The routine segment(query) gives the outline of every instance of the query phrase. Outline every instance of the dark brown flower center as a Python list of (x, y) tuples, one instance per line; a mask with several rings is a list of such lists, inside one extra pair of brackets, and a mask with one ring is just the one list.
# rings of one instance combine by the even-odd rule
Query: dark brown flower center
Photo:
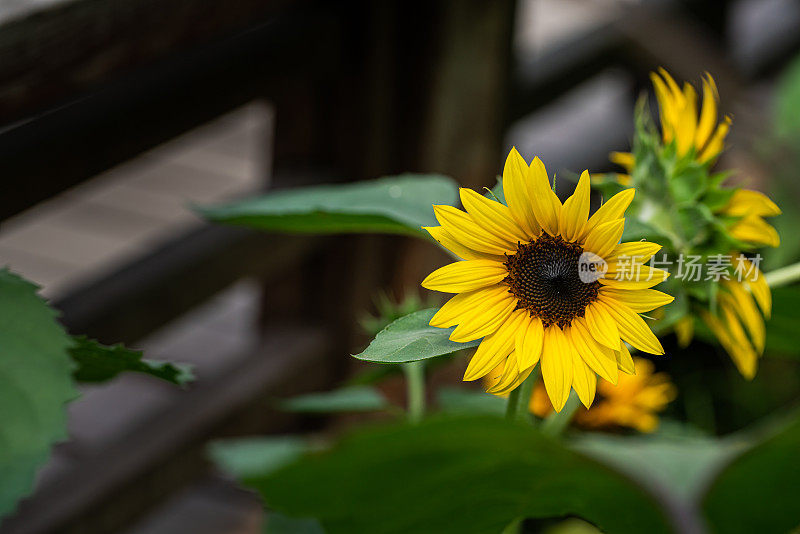
[(584, 316), (586, 307), (597, 298), (600, 283), (596, 281), (584, 283), (579, 276), (579, 263), (583, 250), (580, 245), (564, 241), (560, 236), (552, 237), (544, 233), (537, 240), (529, 244), (520, 244), (516, 253), (506, 256), (505, 266), (508, 270), (508, 275), (503, 281), (509, 285), (509, 292), (518, 299), (517, 309), (527, 309), (532, 317), (539, 317), (546, 327), (553, 324), (563, 327), (568, 326), (574, 318)]

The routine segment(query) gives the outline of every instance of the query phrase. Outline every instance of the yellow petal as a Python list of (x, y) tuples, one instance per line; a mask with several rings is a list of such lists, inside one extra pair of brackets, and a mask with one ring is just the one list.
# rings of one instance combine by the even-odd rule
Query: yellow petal
[(731, 120), (729, 117), (725, 117), (722, 122), (717, 128), (715, 132), (703, 150), (699, 153), (698, 160), (702, 163), (704, 163), (715, 158), (724, 149), (724, 140), (730, 128)]
[(633, 262), (640, 263), (645, 263), (663, 247), (658, 244), (644, 241), (631, 242), (621, 243), (614, 248), (608, 261), (612, 262), (620, 258), (626, 259)]
[(441, 307), (428, 323), (432, 326), (442, 328), (448, 328), (481, 311), (481, 308), (489, 307), (490, 308), (511, 298), (506, 285), (498, 285), (456, 295)]
[(565, 202), (561, 211), (560, 224), (560, 234), (568, 241), (576, 241), (582, 239), (584, 230), (588, 219), (590, 199), (590, 179), (588, 171), (584, 171), (581, 176), (573, 194)]
[(517, 328), (525, 312), (518, 311), (511, 314), (494, 333), (487, 335), (481, 343), (470, 361), (464, 376), (464, 381), (471, 381), (482, 377), (489, 373), (492, 369), (504, 361), (514, 349)]
[(583, 248), (585, 251), (593, 253), (607, 261), (615, 247), (619, 244), (620, 238), (624, 229), (624, 219), (618, 219), (616, 220), (603, 223), (597, 226), (588, 233)]
[(588, 221), (585, 230), (587, 234), (594, 230), (598, 225), (616, 220), (621, 219), (634, 197), (636, 189), (630, 188), (619, 192), (604, 203), (592, 216)]
[(586, 364), (596, 373), (601, 377), (615, 385), (617, 384), (618, 376), (618, 369), (613, 350), (600, 344), (599, 344), (589, 332), (584, 320), (579, 318), (572, 321), (572, 325), (565, 331), (569, 336), (577, 352)]
[(742, 279), (747, 281), (747, 285), (766, 318), (769, 318), (771, 314), (771, 292), (764, 276), (756, 266), (746, 259), (737, 257), (735, 260), (736, 264), (736, 268), (741, 269)]
[(594, 305), (609, 314), (611, 318), (615, 321), (619, 330), (620, 337), (625, 341), (641, 351), (660, 355), (665, 353), (659, 341), (642, 318), (625, 305), (614, 303), (608, 303), (601, 299), (594, 303)]
[(754, 352), (750, 356), (745, 347), (739, 347), (724, 325), (717, 317), (701, 309), (700, 313), (701, 317), (726, 351), (731, 357), (741, 374), (747, 379), (751, 379), (755, 376), (757, 358)]
[(723, 211), (723, 213), (733, 216), (740, 216), (753, 215), (763, 217), (777, 216), (782, 213), (779, 207), (768, 197), (764, 194), (758, 191), (743, 189), (738, 189), (733, 194), (730, 201)]
[(512, 348), (511, 352), (508, 356), (504, 365), (503, 372), (496, 384), (486, 390), (487, 392), (495, 394), (499, 391), (505, 391), (514, 383), (519, 375), (515, 352)]
[(692, 316), (687, 316), (677, 322), (674, 327), (679, 347), (685, 348), (690, 344), (693, 337), (694, 329), (694, 320)]
[(559, 223), (562, 206), (560, 201), (557, 196), (553, 191), (548, 178), (546, 170), (544, 165), (537, 156), (530, 165), (531, 176), (531, 180), (533, 188), (531, 200), (535, 216), (541, 228), (552, 236), (558, 235)]
[(750, 334), (754, 346), (759, 353), (763, 353), (766, 335), (764, 322), (756, 306), (756, 304), (751, 294), (741, 284), (731, 280), (732, 281), (722, 281), (722, 285), (730, 292), (731, 296), (729, 304), (736, 312), (747, 329)]
[(601, 284), (606, 287), (624, 290), (640, 290), (652, 287), (664, 281), (669, 277), (670, 273), (664, 270), (653, 268), (646, 265), (641, 265), (635, 264), (626, 267), (624, 271), (621, 266), (616, 266), (614, 271), (609, 270), (604, 276), (597, 281)]
[(614, 152), (610, 152), (609, 158), (611, 162), (620, 166), (626, 169), (630, 173), (634, 166), (635, 162), (635, 158), (632, 153)]
[[(507, 395), (513, 390), (517, 388), (529, 376), (533, 369), (533, 366), (520, 373), (516, 373), (516, 378), (512, 381), (505, 387), (496, 386), (492, 388), (491, 393), (498, 395)], [(509, 365), (510, 370), (514, 368)], [(512, 353), (511, 358), (515, 355)], [(501, 381), (503, 378), (501, 376)]]
[(626, 344), (624, 341), (620, 341), (619, 349), (615, 353), (616, 360), (620, 370), (621, 370), (627, 374), (631, 375), (635, 374), (635, 366), (634, 361)]
[(596, 375), (576, 352), (577, 351), (573, 351), (573, 363), (572, 361), (573, 374), (572, 385), (578, 395), (579, 398), (586, 408), (590, 408), (595, 396), (596, 390)]
[(461, 320), (458, 325), (449, 336), (449, 339), (456, 342), (466, 342), (481, 338), (494, 332), (504, 323), (516, 306), (517, 302), (511, 295), (507, 295), (505, 299), (502, 299), (490, 306), (483, 303), (479, 304), (479, 308), (470, 312), (466, 312), (461, 316)]
[(524, 369), (534, 366), (538, 361), (540, 357), (543, 345), (544, 331), (541, 320), (537, 317), (532, 318), (528, 317), (522, 324), (517, 334), (516, 345), (517, 361), (520, 369)]
[(684, 84), (684, 103), (679, 113), (679, 121), (676, 130), (676, 141), (677, 153), (681, 156), (685, 154), (692, 148), (696, 132), (697, 118), (697, 111), (696, 106), (697, 96), (695, 90), (689, 83)]
[(502, 255), (506, 253), (510, 254), (515, 252), (516, 246), (501, 238), (488, 232), (475, 222), (470, 215), (454, 207), (446, 205), (434, 205), (434, 212), (437, 219), (443, 228), (458, 242), (471, 249), (489, 254)]
[(746, 336), (741, 324), (732, 309), (723, 303), (720, 307), (725, 324), (736, 349), (731, 355), (737, 367), (745, 378), (751, 379), (755, 376), (757, 368), (757, 355)]
[(618, 350), (620, 339), (618, 328), (616, 323), (605, 311), (603, 307), (598, 307), (596, 302), (586, 307), (585, 314), (585, 320), (590, 334), (600, 343), (614, 350)]
[(501, 255), (494, 255), (476, 251), (469, 248), (461, 244), (440, 225), (435, 227), (423, 227), (440, 245), (451, 252), (458, 257), (465, 260), (489, 259), (501, 262), (505, 261), (505, 257)]
[(534, 192), (531, 174), (528, 165), (516, 149), (512, 148), (506, 160), (503, 175), (503, 188), (506, 202), (514, 219), (530, 238), (537, 236), (541, 230), (534, 214), (532, 199)]
[(636, 313), (644, 313), (660, 307), (670, 303), (674, 300), (674, 297), (660, 291), (651, 289), (629, 290), (616, 289), (605, 286), (599, 289), (599, 294), (604, 298), (608, 298), (627, 306)]
[(474, 221), (489, 233), (498, 237), (515, 246), (518, 242), (528, 242), (527, 234), (519, 226), (514, 219), (508, 207), (494, 200), (488, 198), (468, 188), (460, 188), (460, 198), (465, 208)]
[(569, 395), (572, 381), (573, 348), (559, 326), (551, 326), (544, 330), (544, 343), (541, 358), (541, 371), (546, 390), (555, 410), (560, 413)]
[(484, 287), (494, 285), (500, 282), (508, 275), (508, 269), (501, 263), (490, 260), (467, 260), (453, 263), (437, 269), (424, 279), (421, 285), (427, 289), (444, 292), (457, 293), (467, 292)]
[(676, 120), (675, 104), (671, 93), (662, 79), (655, 72), (650, 75), (654, 88), (659, 106), (659, 112), (661, 124), (663, 140), (666, 145), (674, 139), (674, 131)]
[(698, 150), (702, 149), (708, 140), (717, 121), (717, 95), (715, 86), (710, 75), (706, 73), (708, 78), (703, 80), (703, 101), (701, 111), (700, 118), (695, 135), (695, 145)]
[(780, 245), (780, 238), (776, 230), (763, 219), (755, 215), (748, 215), (736, 222), (730, 230), (730, 235), (744, 242), (756, 245), (766, 245), (776, 247)]

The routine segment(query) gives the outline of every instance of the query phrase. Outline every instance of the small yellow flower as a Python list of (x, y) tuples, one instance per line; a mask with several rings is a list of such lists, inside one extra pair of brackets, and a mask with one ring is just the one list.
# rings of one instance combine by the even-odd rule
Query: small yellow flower
[[(574, 416), (573, 423), (580, 428), (589, 429), (610, 429), (622, 427), (632, 428), (644, 433), (653, 432), (658, 426), (659, 421), (657, 415), (676, 397), (677, 391), (666, 373), (654, 373), (654, 367), (651, 361), (641, 358), (633, 358), (637, 374), (621, 376), (616, 388), (607, 383), (599, 383), (598, 388), (599, 401), (589, 409), (580, 409)], [(543, 387), (536, 385), (529, 406), (531, 412), (539, 417), (545, 417), (553, 411)]]
[[(550, 186), (544, 164), (536, 157), (530, 165), (512, 148), (503, 170), (503, 189), (507, 205), (462, 187), (460, 196), (466, 212), (451, 206), (433, 206), (440, 226), (425, 228), (439, 243), (463, 260), (433, 271), (421, 284), (428, 289), (457, 294), (434, 315), (429, 324), (442, 328), (457, 326), (449, 337), (455, 342), (465, 342), (483, 338), (463, 377), (469, 381), (479, 379), (501, 364), (504, 370), (489, 391), (496, 394), (506, 394), (524, 381), (539, 361), (545, 385), (554, 407), (560, 411), (573, 387), (584, 404), (590, 406), (595, 395), (597, 375), (616, 385), (619, 369), (632, 374), (634, 364), (623, 340), (640, 350), (663, 355), (661, 344), (639, 314), (669, 303), (674, 298), (651, 288), (665, 279), (669, 273), (643, 265), (661, 246), (646, 242), (619, 243), (624, 224), (623, 216), (634, 195), (633, 188), (620, 192), (589, 217), (590, 180), (588, 171), (583, 173), (573, 195), (562, 204)], [(608, 270), (588, 280), (578, 272), (584, 256), (604, 259)], [(623, 264), (622, 257), (637, 258), (636, 276), (616, 276), (631, 263)]]

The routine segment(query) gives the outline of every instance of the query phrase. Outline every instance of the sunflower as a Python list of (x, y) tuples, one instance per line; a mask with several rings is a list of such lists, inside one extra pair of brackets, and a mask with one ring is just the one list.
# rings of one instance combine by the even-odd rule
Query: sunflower
[[(575, 426), (586, 429), (600, 429), (631, 428), (644, 433), (653, 432), (658, 427), (659, 421), (658, 416), (677, 395), (677, 390), (666, 373), (655, 373), (653, 363), (643, 358), (633, 358), (636, 369), (636, 375), (621, 375), (616, 388), (605, 382), (598, 383), (598, 402), (590, 409), (582, 409), (576, 412), (572, 421)], [(540, 417), (545, 417), (551, 413), (553, 408), (543, 387), (537, 385), (530, 400), (529, 406), (530, 412)]]
[[(740, 256), (739, 251), (731, 251), (731, 275), (718, 282), (716, 307), (702, 307), (698, 314), (718, 339), (730, 356), (743, 376), (749, 379), (755, 375), (758, 357), (763, 353), (765, 333), (764, 317), (770, 317), (771, 293), (757, 265)], [(724, 148), (724, 142), (731, 124), (730, 117), (718, 118), (718, 92), (712, 77), (707, 73), (703, 83), (703, 103), (698, 109), (698, 95), (691, 84), (683, 83), (683, 90), (663, 68), (651, 75), (658, 103), (661, 126), (661, 140), (664, 147), (674, 146), (674, 153), (679, 158), (688, 158), (708, 171)], [(735, 189), (721, 185), (725, 175), (721, 174), (711, 194), (709, 208), (730, 237), (744, 250), (750, 251), (762, 246), (779, 247), (780, 239), (778, 233), (764, 218), (780, 215), (781, 211), (764, 193), (747, 189)], [(631, 175), (637, 164), (634, 154), (615, 152), (610, 155), (611, 161), (624, 167), (629, 174), (618, 175), (618, 182), (626, 186), (632, 183)], [(689, 315), (675, 324), (675, 331), (680, 345), (687, 346), (693, 337), (694, 319)], [(649, 180), (649, 175), (636, 174), (638, 180)], [(728, 198), (721, 205), (716, 202), (716, 198)], [(708, 182), (716, 181), (712, 175)]]
[[(672, 297), (651, 288), (668, 277), (667, 272), (643, 265), (661, 246), (646, 242), (619, 243), (624, 228), (624, 214), (634, 195), (634, 189), (626, 189), (608, 200), (589, 218), (590, 180), (588, 171), (582, 174), (573, 195), (562, 205), (550, 185), (544, 164), (536, 157), (530, 165), (512, 148), (503, 171), (504, 204), (469, 189), (459, 189), (464, 211), (442, 204), (433, 207), (440, 226), (425, 228), (441, 245), (463, 260), (445, 266), (431, 273), (421, 284), (428, 289), (456, 294), (430, 319), (431, 326), (445, 328), (456, 326), (450, 335), (451, 341), (466, 342), (483, 338), (465, 371), (464, 380), (478, 380), (501, 364), (504, 372), (489, 392), (504, 395), (520, 385), (541, 361), (541, 374), (554, 408), (561, 411), (573, 387), (584, 405), (590, 406), (595, 395), (597, 375), (616, 385), (619, 369), (632, 374), (635, 366), (625, 342), (646, 353), (663, 354), (663, 347), (639, 314), (672, 302)], [(591, 264), (599, 269), (587, 278)]]

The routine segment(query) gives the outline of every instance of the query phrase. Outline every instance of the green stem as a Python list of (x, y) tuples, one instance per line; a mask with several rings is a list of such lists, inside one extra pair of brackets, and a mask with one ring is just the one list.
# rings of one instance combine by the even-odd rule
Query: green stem
[(408, 418), (412, 423), (416, 423), (422, 420), (425, 409), (425, 365), (423, 360), (406, 363), (402, 365), (406, 377), (407, 387)]
[(563, 433), (569, 424), (580, 405), (580, 400), (575, 392), (571, 391), (565, 405), (560, 412), (556, 412), (548, 416), (545, 420), (542, 426), (543, 433), (555, 437)]
[(796, 263), (791, 265), (778, 269), (764, 275), (770, 288), (775, 288), (788, 285), (796, 281), (800, 280), (800, 263)]
[(519, 406), (520, 387), (518, 387), (513, 390), (510, 393), (507, 400), (506, 414), (506, 418), (510, 420), (516, 419)]
[(532, 421), (529, 410), (529, 404), (534, 385), (537, 379), (538, 373), (531, 372), (531, 374), (516, 388), (509, 395), (506, 413), (507, 419), (516, 419), (528, 421)]

